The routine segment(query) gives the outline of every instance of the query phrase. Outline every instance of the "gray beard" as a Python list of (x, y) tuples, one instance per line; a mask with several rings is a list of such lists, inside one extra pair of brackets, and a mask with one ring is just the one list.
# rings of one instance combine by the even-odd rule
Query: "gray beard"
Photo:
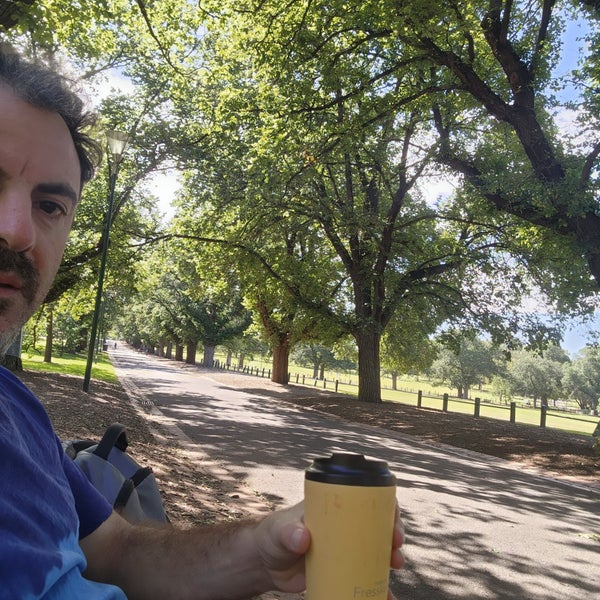
[[(16, 329), (10, 329), (6, 331), (0, 331), (0, 359), (3, 359), (11, 345), (14, 343), (18, 336), (22, 324), (20, 323), (14, 327)], [(0, 315), (8, 308), (9, 304), (8, 300), (0, 300)]]
[(6, 353), (10, 347), (17, 338), (18, 334), (18, 330), (17, 332), (0, 332), (0, 359), (3, 359), (5, 357)]

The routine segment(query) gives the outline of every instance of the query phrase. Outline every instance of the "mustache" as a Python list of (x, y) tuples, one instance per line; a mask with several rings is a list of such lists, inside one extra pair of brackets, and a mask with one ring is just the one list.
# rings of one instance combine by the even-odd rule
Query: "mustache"
[(26, 300), (30, 303), (34, 301), (39, 285), (39, 273), (31, 261), (22, 254), (0, 246), (0, 272), (12, 272), (19, 276), (23, 281), (22, 293)]

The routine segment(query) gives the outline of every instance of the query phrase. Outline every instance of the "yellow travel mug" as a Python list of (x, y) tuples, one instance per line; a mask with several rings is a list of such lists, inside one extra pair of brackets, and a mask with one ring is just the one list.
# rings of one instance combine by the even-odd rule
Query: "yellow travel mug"
[(384, 461), (370, 460), (359, 454), (334, 453), (328, 458), (316, 458), (305, 473), (305, 523), (311, 534), (311, 545), (306, 557), (306, 600), (386, 600), (389, 582), (390, 561), (396, 502), (396, 479)]

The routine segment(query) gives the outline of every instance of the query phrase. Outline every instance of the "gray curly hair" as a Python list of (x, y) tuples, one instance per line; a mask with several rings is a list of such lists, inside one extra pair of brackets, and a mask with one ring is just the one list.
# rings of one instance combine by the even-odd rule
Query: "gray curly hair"
[(80, 97), (71, 90), (71, 81), (42, 64), (26, 61), (13, 49), (8, 46), (0, 44), (0, 84), (8, 87), (22, 100), (38, 108), (57, 113), (65, 122), (71, 135), (80, 163), (82, 186), (93, 177), (96, 167), (100, 162), (102, 154), (100, 145), (85, 132), (95, 123), (95, 115), (85, 110), (84, 104)]

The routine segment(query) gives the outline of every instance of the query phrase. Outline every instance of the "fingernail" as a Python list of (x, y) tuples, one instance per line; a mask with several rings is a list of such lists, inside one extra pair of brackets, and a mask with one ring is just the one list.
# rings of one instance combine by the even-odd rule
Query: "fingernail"
[(299, 528), (297, 528), (293, 533), (291, 537), (291, 540), (292, 546), (294, 550), (299, 549), (302, 540), (303, 534), (303, 529)]

